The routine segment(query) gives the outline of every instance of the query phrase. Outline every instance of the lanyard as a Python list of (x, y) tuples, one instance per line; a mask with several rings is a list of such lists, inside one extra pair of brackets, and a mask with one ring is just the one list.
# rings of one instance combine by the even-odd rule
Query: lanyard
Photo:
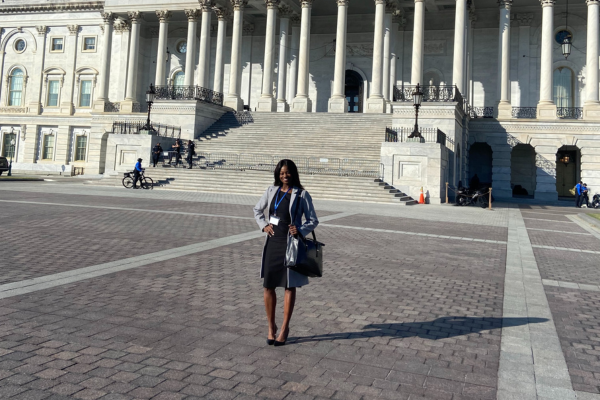
[(281, 199), (278, 199), (279, 192), (281, 191), (281, 187), (279, 187), (278, 192), (277, 191), (274, 208), (275, 215), (276, 213), (278, 208), (281, 203), (287, 194), (290, 192), (291, 188), (288, 189), (288, 190)]

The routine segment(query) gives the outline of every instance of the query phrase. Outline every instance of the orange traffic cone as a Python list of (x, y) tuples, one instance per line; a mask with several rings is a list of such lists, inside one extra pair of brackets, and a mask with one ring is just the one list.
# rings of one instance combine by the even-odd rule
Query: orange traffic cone
[(423, 187), (421, 187), (420, 191), (419, 204), (425, 204), (424, 194), (423, 189)]

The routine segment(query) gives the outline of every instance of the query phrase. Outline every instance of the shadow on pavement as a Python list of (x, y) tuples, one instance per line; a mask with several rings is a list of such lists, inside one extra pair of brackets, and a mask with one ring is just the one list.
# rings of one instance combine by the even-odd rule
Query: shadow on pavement
[(416, 337), (433, 340), (443, 339), (507, 327), (512, 327), (549, 321), (545, 318), (510, 318), (482, 317), (457, 317), (442, 317), (431, 321), (403, 323), (375, 324), (366, 325), (362, 331), (333, 333), (313, 336), (299, 337), (290, 337), (287, 342), (294, 343), (299, 343), (345, 339), (356, 339), (374, 337), (380, 337), (401, 338)]

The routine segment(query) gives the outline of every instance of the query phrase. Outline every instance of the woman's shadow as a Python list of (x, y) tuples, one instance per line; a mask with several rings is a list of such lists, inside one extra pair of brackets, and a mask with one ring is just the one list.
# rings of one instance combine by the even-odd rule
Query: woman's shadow
[(506, 327), (512, 327), (549, 321), (545, 318), (523, 318), (473, 317), (465, 317), (452, 316), (438, 318), (432, 321), (404, 323), (376, 324), (366, 325), (361, 331), (333, 333), (302, 337), (291, 337), (287, 340), (291, 343), (299, 343), (337, 340), (342, 339), (356, 339), (374, 337), (380, 337), (401, 338), (416, 337), (433, 340), (448, 338)]

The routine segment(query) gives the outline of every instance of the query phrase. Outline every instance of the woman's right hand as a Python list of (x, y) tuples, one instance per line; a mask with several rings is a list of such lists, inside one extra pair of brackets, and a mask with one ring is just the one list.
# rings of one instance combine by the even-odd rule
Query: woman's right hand
[(264, 228), (263, 227), (263, 232), (267, 233), (269, 237), (270, 236), (274, 236), (274, 229), (272, 224), (269, 224), (269, 225)]

